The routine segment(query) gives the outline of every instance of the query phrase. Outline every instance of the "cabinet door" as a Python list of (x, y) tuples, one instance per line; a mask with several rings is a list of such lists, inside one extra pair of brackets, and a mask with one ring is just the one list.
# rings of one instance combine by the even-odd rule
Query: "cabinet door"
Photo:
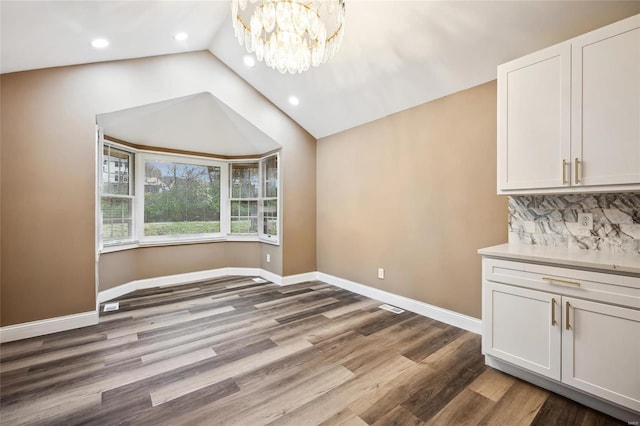
[(640, 412), (640, 311), (578, 299), (562, 297), (563, 312), (562, 359), (562, 382), (577, 388)]
[(553, 294), (488, 282), (484, 283), (483, 349), (484, 353), (551, 378), (560, 380), (560, 340), (561, 336), (560, 323), (560, 297)]
[(565, 166), (563, 162), (570, 162), (570, 108), (571, 48), (569, 43), (563, 43), (543, 50), (498, 67), (498, 190), (549, 188), (568, 186), (569, 164)]
[(640, 14), (620, 22), (576, 38), (572, 44), (573, 65), (572, 80), (572, 164), (574, 168), (572, 175), (572, 185), (640, 184)]

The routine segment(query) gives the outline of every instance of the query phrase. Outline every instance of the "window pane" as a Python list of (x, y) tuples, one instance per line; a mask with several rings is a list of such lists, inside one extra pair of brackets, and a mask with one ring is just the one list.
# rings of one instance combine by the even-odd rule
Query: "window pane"
[(230, 232), (233, 234), (257, 234), (258, 230), (258, 200), (249, 200), (259, 198), (259, 190), (260, 180), (258, 163), (233, 163), (231, 166), (231, 195)]
[(256, 162), (249, 164), (231, 164), (231, 198), (258, 198), (259, 180), (259, 166)]
[(132, 239), (132, 200), (128, 198), (120, 198), (104, 197), (101, 199), (102, 217), (103, 222), (102, 227), (102, 236), (103, 242), (109, 242)]
[(133, 170), (133, 154), (114, 148), (108, 145), (104, 145), (103, 156), (103, 194), (126, 195), (131, 195), (131, 187), (129, 184)]
[(264, 160), (263, 164), (264, 172), (264, 192), (263, 197), (278, 197), (278, 156), (273, 156)]
[(144, 200), (144, 236), (204, 234), (220, 232), (220, 198), (221, 172), (220, 167), (151, 160), (145, 161)]
[(263, 200), (263, 234), (273, 236), (278, 236), (278, 228), (277, 205), (277, 200)]
[(257, 201), (253, 201), (249, 200), (245, 201), (239, 200), (231, 200), (231, 234), (256, 234), (258, 229), (257, 222), (258, 222), (257, 215)]

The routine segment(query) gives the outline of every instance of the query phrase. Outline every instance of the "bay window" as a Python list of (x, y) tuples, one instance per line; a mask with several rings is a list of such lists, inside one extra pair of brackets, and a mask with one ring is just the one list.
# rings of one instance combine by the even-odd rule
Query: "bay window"
[(101, 156), (102, 172), (100, 187), (101, 246), (117, 247), (124, 245), (129, 246), (230, 239), (257, 240), (278, 243), (279, 196), (278, 191), (278, 154), (252, 160), (237, 161), (137, 150), (105, 140)]

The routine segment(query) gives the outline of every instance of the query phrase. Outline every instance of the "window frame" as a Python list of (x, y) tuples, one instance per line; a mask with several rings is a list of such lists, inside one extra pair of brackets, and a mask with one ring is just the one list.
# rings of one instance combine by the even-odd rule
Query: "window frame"
[[(260, 213), (259, 209), (261, 200), (260, 186), (261, 182), (261, 173), (259, 161), (253, 160), (235, 160), (229, 161), (228, 170), (229, 168), (228, 191), (229, 195), (228, 199), (229, 223), (229, 235), (235, 238), (245, 239), (243, 237), (254, 237), (259, 235), (259, 229)], [(233, 178), (232, 174), (234, 165), (246, 165), (248, 164), (254, 164), (258, 166), (258, 192), (257, 197), (249, 197), (243, 198), (233, 197), (233, 184), (232, 180)], [(252, 232), (248, 233), (233, 233), (231, 230), (231, 218), (233, 217), (231, 205), (233, 201), (239, 201), (256, 202), (256, 219), (257, 229), (255, 233)], [(246, 217), (252, 217), (251, 215)]]
[[(128, 148), (118, 144), (104, 143), (100, 144), (99, 158), (100, 170), (98, 171), (99, 181), (98, 201), (99, 201), (99, 235), (101, 247), (107, 247), (120, 246), (135, 243), (136, 239), (136, 221), (135, 217), (136, 211), (135, 201), (136, 199), (136, 189), (134, 184), (136, 173), (136, 153)], [(130, 208), (131, 212), (130, 217), (130, 237), (114, 240), (105, 241), (103, 237), (104, 227), (104, 217), (102, 207), (102, 202), (104, 198), (117, 199), (127, 199), (131, 201)], [(104, 151), (106, 147), (123, 153), (128, 157), (129, 167), (129, 181), (127, 182), (129, 189), (129, 194), (115, 194), (104, 191), (105, 180), (104, 179), (104, 168), (105, 155)], [(110, 176), (109, 169), (106, 173)], [(130, 178), (133, 173), (133, 179)]]
[[(279, 152), (249, 158), (235, 159), (227, 159), (169, 152), (161, 152), (136, 148), (105, 138), (101, 141), (99, 150), (98, 191), (97, 233), (100, 253), (106, 253), (140, 247), (202, 243), (222, 241), (251, 241), (279, 245), (281, 228), (281, 166)], [(150, 236), (144, 236), (144, 208), (145, 162), (150, 160), (208, 166), (220, 167), (220, 232), (215, 233)], [(123, 151), (133, 158), (133, 170), (130, 162), (130, 173), (129, 184), (131, 195), (120, 197), (132, 199), (132, 235), (130, 239), (105, 242), (102, 237), (103, 227), (102, 201), (104, 184), (102, 170), (104, 151), (106, 146)], [(257, 200), (258, 218), (258, 232), (246, 234), (231, 234), (231, 166), (236, 163), (258, 163), (258, 198), (236, 199), (240, 200)], [(275, 155), (277, 163), (277, 197), (263, 198), (264, 184), (264, 162)], [(276, 199), (277, 235), (268, 235), (263, 232), (263, 202)]]
[[(223, 204), (227, 196), (224, 182), (228, 179), (226, 171), (227, 167), (223, 161), (181, 154), (167, 154), (150, 151), (140, 151), (136, 158), (136, 174), (135, 183), (137, 196), (134, 202), (136, 205), (136, 216), (135, 221), (138, 225), (136, 235), (140, 245), (158, 245), (185, 242), (195, 242), (220, 240), (224, 238), (227, 233), (224, 225), (229, 221), (227, 217), (226, 219)], [(183, 234), (168, 236), (164, 235), (160, 236), (144, 236), (144, 208), (145, 162), (146, 160), (205, 166), (220, 167), (220, 231), (216, 233)]]
[[(281, 183), (280, 178), (281, 174), (280, 159), (280, 153), (276, 152), (253, 159), (249, 160), (245, 159), (239, 159), (229, 160), (229, 198), (227, 203), (230, 217), (231, 215), (231, 201), (257, 201), (257, 233), (233, 234), (229, 231), (228, 240), (246, 240), (255, 241), (257, 236), (258, 241), (275, 245), (279, 245), (281, 228), (280, 218), (281, 206)], [(233, 164), (241, 164), (256, 163), (258, 166), (258, 177), (259, 181), (257, 198), (231, 198), (232, 192), (232, 170)], [(266, 197), (265, 190), (266, 177), (265, 164), (270, 158), (275, 158), (277, 166), (276, 185), (277, 194), (276, 197)], [(265, 212), (264, 205), (265, 201), (276, 201), (276, 234), (272, 235), (264, 232), (264, 217)]]
[[(280, 157), (278, 152), (274, 154), (262, 157), (259, 161), (260, 195), (260, 199), (258, 207), (259, 222), (258, 227), (258, 234), (261, 241), (277, 244), (278, 243), (281, 230), (280, 221), (280, 196), (281, 190)], [(264, 193), (267, 179), (265, 167), (268, 160), (273, 157), (275, 157), (277, 166), (276, 185), (276, 197), (267, 197)], [(268, 234), (264, 232), (264, 214), (265, 212), (264, 205), (266, 201), (276, 201), (276, 234), (274, 235)]]

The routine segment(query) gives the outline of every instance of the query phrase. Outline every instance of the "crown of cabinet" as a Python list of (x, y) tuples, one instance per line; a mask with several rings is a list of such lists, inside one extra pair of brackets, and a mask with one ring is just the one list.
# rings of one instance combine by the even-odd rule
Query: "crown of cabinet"
[(640, 185), (640, 14), (626, 19), (504, 64), (498, 67), (498, 129), (497, 190), (501, 194), (558, 193), (599, 191), (639, 191)]

